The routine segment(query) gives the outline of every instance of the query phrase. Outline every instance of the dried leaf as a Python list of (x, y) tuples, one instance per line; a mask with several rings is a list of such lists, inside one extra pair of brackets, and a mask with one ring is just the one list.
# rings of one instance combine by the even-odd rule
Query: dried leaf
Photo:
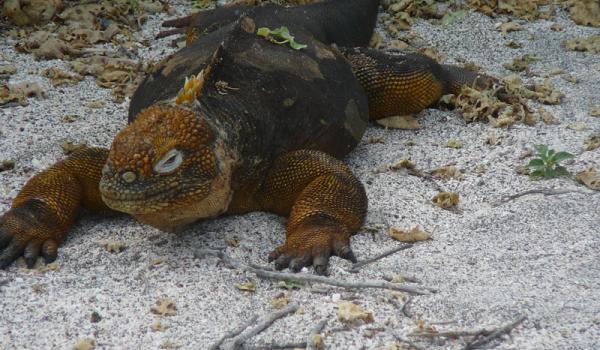
[(547, 111), (542, 107), (540, 107), (539, 110), (539, 114), (542, 120), (545, 124), (559, 124), (559, 122), (551, 113)]
[(573, 51), (578, 51), (596, 53), (600, 53), (600, 35), (592, 35), (588, 37), (582, 37), (571, 40), (567, 40), (565, 43), (565, 49)]
[(9, 21), (18, 26), (41, 24), (47, 22), (58, 12), (63, 8), (62, 0), (6, 0), (3, 5), (2, 12), (3, 14)]
[(573, 84), (576, 84), (580, 81), (577, 78), (570, 74), (565, 74), (561, 76), (564, 80), (569, 82)]
[(454, 207), (459, 204), (459, 194), (454, 192), (440, 192), (432, 198), (432, 202), (438, 206), (444, 209), (449, 209)]
[(402, 159), (390, 166), (390, 169), (395, 170), (406, 169), (411, 170), (415, 170), (415, 168), (416, 168), (414, 163), (408, 159)]
[(521, 25), (515, 22), (507, 22), (496, 26), (496, 30), (501, 32), (501, 33), (505, 34), (509, 32), (519, 31), (523, 29), (522, 28)]
[(571, 129), (577, 131), (583, 131), (587, 129), (587, 124), (584, 122), (575, 122), (568, 125), (567, 126), (568, 129)]
[(20, 84), (10, 85), (4, 85), (0, 84), (0, 105), (12, 102), (16, 102), (22, 105), (28, 105), (27, 97), (46, 97), (46, 92), (40, 85), (36, 83), (25, 82)]
[(531, 98), (533, 98), (542, 103), (552, 105), (556, 105), (561, 103), (564, 96), (560, 91), (554, 90), (549, 80), (545, 79), (543, 84), (534, 84), (534, 93)]
[(6, 159), (8, 160), (4, 160), (0, 161), (0, 172), (6, 171), (14, 169), (15, 165), (15, 161), (10, 159)]
[(162, 256), (152, 260), (150, 264), (153, 266), (156, 266), (162, 264), (168, 260), (169, 259), (165, 256)]
[(462, 179), (463, 175), (461, 171), (457, 167), (453, 166), (443, 166), (434, 170), (432, 174), (434, 178), (446, 180), (451, 179)]
[(554, 6), (549, 0), (503, 0), (499, 1), (495, 0), (468, 0), (467, 3), (475, 9), (491, 17), (494, 17), (498, 14), (510, 14), (525, 19), (530, 20), (539, 18), (548, 19), (551, 17), (554, 11)]
[(523, 47), (521, 46), (523, 45), (519, 43), (514, 41), (508, 41), (504, 43), (505, 46), (509, 48), (516, 49)]
[(576, 175), (576, 179), (587, 187), (591, 189), (600, 191), (600, 174), (599, 176), (594, 168), (589, 168), (585, 170), (581, 172), (580, 172)]
[(80, 51), (71, 46), (70, 44), (52, 36), (50, 32), (44, 31), (37, 31), (28, 36), (25, 40), (16, 44), (15, 49), (20, 52), (32, 53), (36, 59), (65, 59), (69, 57), (76, 57), (80, 55)]
[(90, 338), (84, 338), (77, 340), (77, 342), (73, 345), (73, 349), (76, 350), (89, 350), (94, 349), (96, 344), (94, 339)]
[(517, 58), (514, 58), (512, 62), (502, 65), (507, 69), (513, 71), (520, 72), (525, 71), (529, 69), (529, 65), (531, 62), (540, 60), (540, 58), (529, 54), (527, 54)]
[(177, 309), (175, 304), (171, 299), (163, 298), (157, 301), (155, 306), (151, 306), (151, 312), (158, 315), (163, 316), (172, 316), (176, 314), (177, 313)]
[(564, 70), (560, 68), (553, 68), (545, 74), (544, 73), (544, 77), (550, 77), (566, 73), (565, 70)]
[(474, 169), (474, 172), (478, 174), (482, 174), (488, 171), (488, 169), (485, 165), (479, 164), (480, 165), (476, 165)]
[(291, 301), (291, 298), (289, 294), (280, 293), (277, 297), (271, 300), (271, 305), (276, 309), (281, 309), (288, 305)]
[(228, 246), (231, 247), (239, 247), (240, 243), (240, 241), (238, 238), (234, 237), (228, 237), (224, 240), (226, 240)]
[(118, 102), (122, 101), (124, 97), (132, 95), (142, 78), (143, 72), (143, 67), (139, 62), (124, 58), (116, 58), (96, 55), (89, 57), (77, 59), (70, 63), (72, 69), (82, 75), (91, 75), (96, 77), (96, 83), (100, 86), (106, 88), (112, 88), (115, 99)]
[(81, 117), (81, 116), (73, 114), (69, 114), (71, 115), (65, 115), (62, 119), (63, 122), (67, 123), (71, 123), (76, 121), (80, 119)]
[(252, 282), (248, 281), (250, 282), (240, 283), (236, 283), (234, 286), (239, 290), (253, 293), (254, 292), (256, 291), (256, 285)]
[(348, 301), (340, 301), (338, 304), (338, 320), (343, 323), (350, 324), (354, 324), (362, 320), (365, 323), (370, 323), (374, 321), (372, 313), (353, 303)]
[(0, 76), (8, 76), (13, 74), (16, 73), (17, 70), (15, 66), (10, 64), (6, 65), (0, 65)]
[(501, 137), (499, 137), (494, 133), (493, 133), (489, 135), (488, 136), (486, 140), (486, 144), (494, 146), (502, 144), (501, 143)]
[(59, 265), (56, 263), (51, 263), (49, 264), (38, 266), (36, 270), (41, 273), (44, 273), (52, 271), (56, 271), (59, 269)]
[(550, 26), (550, 27), (551, 30), (555, 31), (559, 32), (557, 31), (562, 31), (563, 29), (562, 25), (558, 24), (559, 23), (555, 23)]
[(457, 111), (462, 115), (465, 120), (469, 122), (481, 120), (487, 120), (495, 127), (509, 126), (518, 122), (522, 122), (531, 125), (535, 124), (536, 119), (534, 115), (527, 104), (526, 98), (530, 98), (539, 94), (527, 89), (522, 86), (520, 78), (516, 75), (512, 75), (503, 79), (502, 83), (496, 84), (486, 89), (480, 90), (469, 87), (463, 87), (458, 96), (450, 95), (445, 96), (441, 99), (450, 105), (454, 105)]
[(61, 70), (57, 68), (51, 67), (53, 68), (48, 68), (42, 71), (42, 75), (50, 79), (53, 86), (72, 85), (76, 84), (84, 78), (79, 75), (66, 72)]
[(109, 240), (101, 242), (101, 245), (104, 249), (111, 253), (119, 253), (123, 251), (128, 247), (126, 243), (125, 242), (121, 242)]
[(151, 330), (155, 332), (161, 332), (167, 329), (167, 327), (163, 325), (159, 319), (156, 319), (150, 326)]
[(572, 20), (577, 24), (591, 26), (596, 27), (600, 27), (600, 3), (596, 0), (568, 0), (563, 2), (563, 6), (569, 9)]
[(178, 349), (182, 347), (182, 345), (176, 343), (170, 340), (166, 340), (161, 343), (159, 348), (162, 349)]
[(396, 129), (413, 130), (421, 128), (420, 124), (416, 118), (412, 116), (393, 116), (381, 119), (377, 119), (376, 122), (382, 126)]
[(594, 106), (596, 107), (592, 107), (590, 111), (590, 116), (595, 117), (600, 117), (600, 106)]
[(449, 139), (446, 144), (446, 147), (449, 148), (453, 148), (458, 149), (462, 147), (462, 142), (461, 144), (460, 140), (454, 139)]
[(105, 102), (101, 100), (93, 100), (87, 103), (87, 107), (97, 109), (102, 108), (105, 106)]
[(595, 134), (590, 136), (586, 139), (584, 143), (584, 147), (586, 151), (591, 151), (596, 149), (600, 147), (600, 134)]
[(431, 233), (424, 231), (420, 230), (418, 225), (407, 231), (399, 229), (392, 227), (389, 229), (388, 234), (393, 238), (401, 242), (410, 243), (427, 240), (431, 238)]

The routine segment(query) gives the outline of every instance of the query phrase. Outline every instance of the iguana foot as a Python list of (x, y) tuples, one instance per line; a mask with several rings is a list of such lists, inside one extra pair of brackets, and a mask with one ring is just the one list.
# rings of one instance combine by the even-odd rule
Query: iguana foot
[(289, 233), (285, 243), (274, 250), (269, 256), (269, 262), (274, 261), (276, 269), (281, 270), (288, 267), (294, 272), (298, 272), (304, 267), (313, 265), (315, 272), (322, 275), (326, 273), (329, 259), (333, 255), (355, 262), (356, 258), (350, 246), (350, 233), (344, 226), (333, 219), (325, 216), (318, 215), (306, 218)]
[(0, 218), (0, 270), (7, 267), (20, 256), (24, 256), (28, 268), (32, 268), (40, 255), (43, 257), (46, 263), (53, 262), (57, 256), (57, 249), (58, 245), (56, 237), (59, 232), (55, 229), (57, 219), (50, 209), (42, 202), (38, 200), (31, 200), (18, 207), (11, 209)]
[(98, 188), (101, 171), (108, 154), (108, 150), (100, 148), (86, 148), (75, 152), (63, 161), (58, 162), (49, 168), (30, 179), (13, 201), (11, 209), (0, 216), (0, 269), (4, 269), (21, 256), (24, 256), (28, 267), (32, 268), (40, 255), (45, 259), (46, 263), (54, 261), (57, 256), (58, 246), (65, 238), (69, 229), (75, 220), (81, 207), (94, 211), (104, 211), (108, 209), (102, 201)]

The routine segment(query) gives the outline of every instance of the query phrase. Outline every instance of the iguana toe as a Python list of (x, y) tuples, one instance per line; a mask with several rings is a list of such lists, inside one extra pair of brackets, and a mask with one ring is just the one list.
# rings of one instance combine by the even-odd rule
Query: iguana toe
[(269, 256), (269, 261), (275, 261), (275, 268), (279, 270), (287, 268), (294, 272), (298, 272), (304, 267), (313, 266), (316, 273), (323, 275), (326, 274), (329, 260), (332, 255), (355, 262), (356, 258), (350, 246), (349, 239), (350, 235), (347, 230), (343, 229), (341, 225), (329, 219), (323, 220), (319, 218), (312, 218), (299, 225), (287, 238), (285, 243), (274, 250)]
[(45, 258), (46, 263), (54, 261), (57, 256), (57, 240), (60, 236), (54, 217), (48, 206), (38, 200), (27, 201), (21, 205), (11, 209), (0, 217), (0, 269), (4, 269), (13, 263), (19, 257), (23, 256), (28, 267), (32, 268), (40, 255)]
[(24, 248), (21, 244), (13, 240), (2, 252), (0, 255), (0, 269), (4, 269), (7, 267), (20, 256), (22, 255)]
[(28, 268), (32, 268), (37, 260), (40, 254), (42, 243), (42, 241), (38, 240), (37, 240), (30, 242), (25, 248), (23, 254), (26, 264)]

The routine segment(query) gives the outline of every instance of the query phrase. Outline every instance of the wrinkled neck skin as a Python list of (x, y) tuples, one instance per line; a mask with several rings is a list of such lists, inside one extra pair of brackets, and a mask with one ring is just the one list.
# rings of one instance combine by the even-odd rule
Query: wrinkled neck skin
[[(158, 201), (155, 195), (143, 196), (132, 201), (121, 201), (111, 200), (103, 190), (104, 175), (100, 187), (105, 202), (110, 208), (130, 214), (141, 222), (152, 226), (166, 232), (181, 232), (196, 221), (217, 216), (227, 211), (233, 195), (232, 177), (239, 159), (236, 139), (233, 135), (231, 126), (225, 125), (217, 118), (213, 118), (208, 114), (200, 112), (196, 101), (194, 105), (178, 106), (170, 100), (153, 105), (168, 108), (175, 108), (191, 112), (198, 122), (210, 131), (210, 141), (201, 144), (193, 149), (203, 148), (204, 152), (211, 155), (210, 177), (202, 179), (186, 175), (193, 173), (188, 169), (183, 168), (176, 178), (154, 174), (148, 175), (137, 192), (151, 193), (177, 182), (176, 186), (171, 186), (166, 194), (163, 193)], [(152, 131), (148, 133), (142, 133), (136, 123), (144, 123), (141, 112), (139, 118), (120, 133), (115, 140), (122, 134), (130, 133), (129, 139), (155, 145), (160, 150), (160, 144), (170, 140), (163, 140), (164, 133)], [(157, 125), (155, 120), (146, 121), (150, 128), (171, 128), (189, 136), (195, 129), (189, 127), (189, 113), (186, 122), (175, 120), (167, 125)], [(204, 158), (192, 158), (190, 168), (198, 167), (203, 168)], [(116, 170), (107, 171), (113, 180), (120, 172)], [(116, 191), (118, 196), (130, 189), (125, 186)], [(128, 155), (136, 152), (135, 147), (125, 153)], [(111, 168), (111, 155), (106, 167)], [(155, 158), (151, 163), (157, 163)], [(202, 139), (204, 135), (197, 135)]]

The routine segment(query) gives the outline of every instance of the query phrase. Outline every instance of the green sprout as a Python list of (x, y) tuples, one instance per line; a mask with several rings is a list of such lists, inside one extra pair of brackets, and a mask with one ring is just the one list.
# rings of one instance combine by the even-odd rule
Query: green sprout
[(290, 279), (286, 279), (281, 281), (277, 284), (277, 287), (288, 290), (299, 289), (303, 286), (303, 283), (300, 281)]
[(571, 154), (563, 151), (557, 153), (554, 149), (549, 149), (547, 145), (534, 145), (534, 147), (537, 152), (536, 156), (539, 157), (533, 159), (528, 163), (528, 167), (533, 171), (529, 174), (531, 179), (549, 179), (564, 176), (570, 176), (570, 174), (564, 166), (559, 165), (560, 162), (575, 157)]
[(196, 8), (203, 9), (210, 7), (213, 3), (213, 1), (211, 0), (191, 0), (192, 7)]
[(257, 35), (264, 37), (270, 41), (277, 44), (281, 45), (289, 43), (290, 47), (296, 50), (299, 50), (307, 47), (307, 44), (301, 44), (296, 42), (294, 38), (289, 32), (288, 28), (284, 26), (279, 27), (279, 28), (272, 30), (266, 27), (262, 27), (257, 30)]

